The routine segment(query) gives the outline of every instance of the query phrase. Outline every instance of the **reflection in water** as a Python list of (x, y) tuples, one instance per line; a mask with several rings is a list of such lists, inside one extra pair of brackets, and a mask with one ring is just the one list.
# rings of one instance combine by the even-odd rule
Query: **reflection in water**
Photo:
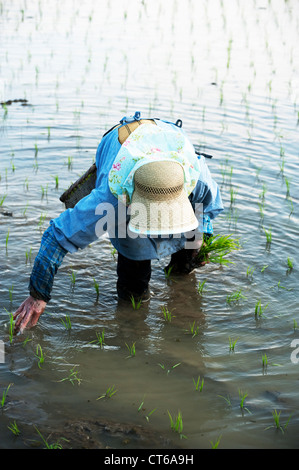
[[(16, 1), (0, 6), (1, 41), (0, 132), (0, 244), (1, 248), (0, 333), (6, 348), (5, 363), (0, 365), (0, 396), (11, 382), (0, 422), (2, 448), (28, 447), (38, 437), (33, 425), (54, 440), (64, 436), (70, 440), (69, 446), (162, 447), (207, 448), (221, 436), (219, 447), (297, 448), (298, 421), (297, 366), (291, 362), (291, 343), (297, 336), (298, 310), (296, 253), (298, 184), (297, 159), (298, 137), (298, 61), (297, 38), (298, 10), (296, 0), (272, 0), (266, 3), (205, 1), (119, 3), (103, 2), (51, 2)], [(116, 299), (116, 262), (108, 239), (103, 239), (83, 251), (67, 257), (55, 279), (53, 297), (37, 328), (9, 341), (9, 311), (14, 311), (27, 295), (28, 279), (44, 228), (65, 208), (59, 203), (60, 194), (92, 164), (101, 135), (124, 116), (139, 110), (144, 117), (159, 117), (175, 121), (180, 118), (191, 141), (213, 157), (207, 164), (220, 186), (226, 210), (215, 224), (215, 232), (240, 237), (242, 250), (229, 258), (235, 263), (223, 267), (208, 265), (188, 276), (165, 279), (163, 269), (168, 260), (154, 263), (150, 301), (137, 310)], [(182, 412), (186, 441), (171, 431), (167, 410), (173, 415)], [(275, 408), (283, 426), (292, 417), (284, 433), (271, 427)], [(23, 434), (15, 438), (7, 426), (15, 419)], [(118, 391), (111, 399), (97, 400), (113, 384)], [(39, 368), (37, 354), (39, 344), (46, 358)], [(243, 293), (237, 302), (228, 302), (228, 296), (237, 292)], [(104, 348), (93, 341), (104, 331)], [(263, 315), (254, 313), (258, 301), (263, 308)], [(201, 392), (194, 387), (198, 380), (205, 381)], [(129, 347), (135, 343), (135, 357), (129, 357)], [(240, 408), (240, 393), (246, 395), (244, 408)], [(77, 273), (74, 286), (69, 278), (73, 270)], [(99, 298), (94, 289), (93, 279), (99, 283)], [(200, 295), (197, 286), (205, 280), (205, 288)], [(68, 314), (72, 328), (62, 325)], [(229, 350), (230, 340), (236, 343), (234, 352)], [(172, 315), (165, 319), (162, 308)], [(273, 237), (267, 244), (266, 232)], [(102, 430), (111, 428), (109, 437)]]

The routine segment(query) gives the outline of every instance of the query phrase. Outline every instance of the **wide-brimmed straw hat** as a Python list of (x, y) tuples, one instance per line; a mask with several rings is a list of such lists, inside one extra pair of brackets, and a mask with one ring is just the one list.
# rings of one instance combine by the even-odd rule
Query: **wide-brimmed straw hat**
[(138, 168), (134, 175), (134, 191), (131, 199), (129, 230), (136, 233), (148, 235), (166, 235), (184, 233), (194, 229), (199, 225), (194, 212), (184, 185), (184, 171), (182, 165), (175, 161), (153, 161), (145, 164)]

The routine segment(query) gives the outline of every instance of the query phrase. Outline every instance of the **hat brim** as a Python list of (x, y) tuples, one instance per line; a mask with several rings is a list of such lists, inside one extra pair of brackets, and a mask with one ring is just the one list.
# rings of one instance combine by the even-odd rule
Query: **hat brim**
[(194, 211), (186, 193), (184, 190), (177, 196), (167, 201), (163, 200), (155, 200), (147, 199), (140, 195), (136, 189), (133, 193), (129, 211), (130, 215), (129, 230), (134, 233), (149, 235), (165, 235), (178, 234), (188, 232), (197, 228), (199, 223), (195, 216)]

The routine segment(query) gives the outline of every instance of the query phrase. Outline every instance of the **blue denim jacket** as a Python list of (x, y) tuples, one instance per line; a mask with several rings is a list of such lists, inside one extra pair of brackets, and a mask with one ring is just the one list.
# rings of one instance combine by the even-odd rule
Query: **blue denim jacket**
[[(35, 262), (30, 279), (29, 286), (30, 291), (33, 296), (49, 301), (54, 276), (64, 257), (67, 252), (75, 252), (79, 249), (83, 249), (98, 238), (96, 231), (96, 225), (101, 217), (95, 210), (100, 203), (108, 203), (117, 209), (118, 201), (109, 188), (108, 175), (121, 145), (118, 139), (118, 127), (105, 134), (99, 145), (96, 154), (97, 178), (95, 188), (90, 194), (79, 201), (74, 208), (67, 209), (56, 218), (50, 221), (50, 226), (42, 238), (40, 250)], [(186, 237), (155, 238), (151, 237), (121, 238), (117, 237), (117, 219), (116, 221), (116, 234), (110, 237), (111, 242), (117, 251), (126, 257), (134, 260), (159, 259), (178, 251), (185, 247)], [(189, 198), (193, 206), (197, 203), (203, 203), (203, 220), (199, 230), (206, 233), (213, 233), (212, 221), (223, 209), (220, 192), (217, 183), (213, 180), (203, 157), (199, 157), (201, 173), (196, 186)], [(141, 118), (138, 112), (131, 118), (125, 117), (119, 122), (123, 124)], [(163, 127), (175, 126), (175, 124), (157, 119), (156, 124)]]

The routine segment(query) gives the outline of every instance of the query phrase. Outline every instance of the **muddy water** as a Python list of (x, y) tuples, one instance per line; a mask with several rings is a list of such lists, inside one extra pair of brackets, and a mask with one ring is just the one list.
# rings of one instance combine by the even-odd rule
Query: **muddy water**
[[(293, 340), (299, 341), (298, 288), (298, 59), (297, 35), (299, 18), (297, 1), (169, 1), (117, 3), (108, 1), (37, 2), (16, 0), (0, 6), (1, 40), (1, 95), (0, 202), (5, 196), (0, 213), (1, 280), (0, 289), (0, 330), (6, 358), (0, 366), (0, 398), (11, 383), (0, 416), (1, 448), (43, 447), (37, 428), (51, 445), (59, 441), (63, 447), (110, 448), (210, 448), (220, 438), (219, 448), (297, 448), (299, 431), (297, 347)], [(67, 256), (56, 277), (52, 300), (36, 328), (9, 341), (9, 312), (13, 312), (27, 296), (28, 279), (44, 228), (64, 209), (58, 196), (92, 164), (101, 135), (122, 117), (138, 110), (145, 117), (180, 118), (193, 143), (214, 156), (208, 165), (222, 191), (226, 212), (214, 223), (215, 233), (230, 234), (242, 242), (242, 250), (229, 258), (235, 263), (224, 267), (210, 264), (186, 277), (166, 279), (162, 270), (169, 260), (154, 261), (150, 302), (137, 310), (118, 302), (115, 291), (116, 263), (109, 240), (104, 238), (78, 254)], [(184, 437), (171, 430), (169, 413), (174, 419), (181, 411)], [(169, 323), (163, 318), (161, 307), (166, 305), (173, 317)], [(228, 303), (227, 296), (240, 291), (244, 297)], [(8, 428), (15, 420), (21, 433), (16, 437)], [(106, 337), (103, 349), (95, 341), (103, 331)], [(258, 300), (265, 309), (262, 316), (254, 314)], [(280, 414), (280, 429), (274, 428), (274, 411)], [(40, 344), (45, 358), (41, 365), (36, 356)], [(72, 322), (70, 331), (62, 324), (68, 314)], [(199, 376), (204, 381), (202, 391), (194, 389)], [(272, 231), (272, 242), (268, 245), (264, 229)], [(197, 285), (206, 279), (205, 289), (200, 296)], [(92, 279), (99, 283), (100, 293), (97, 299)], [(130, 358), (128, 347), (135, 343), (136, 354)], [(111, 397), (100, 398), (110, 388), (115, 392)], [(71, 272), (77, 273), (75, 285), (71, 284)], [(235, 343), (234, 351), (230, 351), (229, 340)], [(197, 334), (189, 332), (193, 324)], [(288, 257), (294, 268), (288, 268)]]

